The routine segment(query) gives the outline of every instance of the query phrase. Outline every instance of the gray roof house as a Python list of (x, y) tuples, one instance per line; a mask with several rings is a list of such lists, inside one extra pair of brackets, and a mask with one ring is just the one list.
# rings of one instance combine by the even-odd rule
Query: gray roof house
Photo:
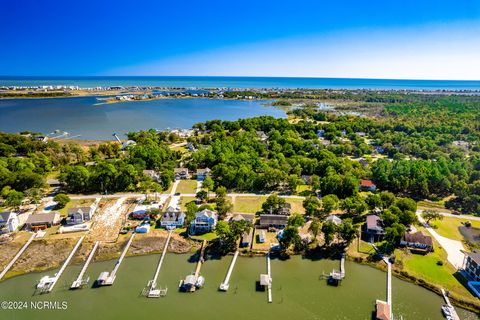
[(216, 225), (218, 218), (217, 213), (207, 209), (203, 209), (205, 210), (200, 211), (195, 214), (195, 218), (190, 224), (190, 233), (193, 234), (204, 233), (212, 231)]
[(264, 214), (260, 215), (259, 226), (261, 228), (275, 228), (282, 229), (286, 227), (288, 223), (288, 216), (284, 215)]
[(32, 214), (28, 217), (26, 223), (25, 221), (25, 226), (27, 229), (34, 230), (45, 229), (54, 225), (58, 225), (61, 221), (61, 217), (59, 212), (49, 212), (51, 213), (46, 213)]
[(91, 207), (75, 207), (73, 208), (69, 208), (68, 211), (68, 215), (66, 219), (66, 223), (69, 225), (81, 224), (87, 221), (90, 221), (93, 214), (93, 208)]
[(174, 208), (170, 206), (166, 210), (162, 215), (162, 216), (160, 220), (160, 224), (161, 226), (166, 228), (173, 227), (182, 227), (184, 224), (186, 215), (178, 209)]
[(189, 171), (188, 168), (175, 168), (174, 171), (174, 176), (175, 180), (185, 179), (189, 179), (190, 177)]

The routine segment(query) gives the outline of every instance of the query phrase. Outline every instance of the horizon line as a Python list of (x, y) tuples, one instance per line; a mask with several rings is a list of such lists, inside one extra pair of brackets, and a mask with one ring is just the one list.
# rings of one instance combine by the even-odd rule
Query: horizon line
[(237, 75), (0, 75), (0, 78), (7, 77), (13, 78), (17, 77), (20, 78), (27, 77), (46, 78), (50, 77), (59, 78), (127, 78), (141, 78), (139, 77), (148, 78), (162, 77), (181, 78), (195, 78), (193, 77), (202, 78), (268, 78), (273, 79), (277, 78), (290, 79), (338, 79), (361, 80), (383, 80), (406, 81), (451, 81), (474, 82), (479, 82), (480, 78), (475, 80), (471, 79), (437, 79), (415, 78), (379, 78), (357, 77), (323, 77), (301, 76), (259, 76)]

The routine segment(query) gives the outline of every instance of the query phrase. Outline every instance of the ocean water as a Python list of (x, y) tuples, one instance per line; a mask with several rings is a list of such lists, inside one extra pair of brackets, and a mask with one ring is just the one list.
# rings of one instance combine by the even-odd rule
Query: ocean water
[(284, 111), (275, 107), (267, 106), (268, 101), (227, 100), (199, 98), (173, 99), (164, 99), (141, 101), (122, 102), (98, 105), (97, 97), (89, 96), (87, 97), (31, 99), (10, 99), (0, 100), (0, 131), (9, 132), (32, 131), (48, 134), (52, 137), (61, 135), (61, 133), (52, 133), (56, 130), (69, 133), (65, 138), (71, 138), (87, 140), (111, 140), (114, 131), (124, 138), (126, 133), (139, 130), (156, 129), (160, 130), (178, 128), (191, 128), (193, 124), (213, 119), (230, 120), (266, 115), (279, 118), (287, 116)]
[(0, 86), (27, 86), (50, 85), (77, 85), (81, 87), (112, 86), (148, 86), (193, 88), (319, 88), (342, 89), (395, 89), (426, 90), (480, 90), (480, 81), (424, 80), (367, 79), (337, 78), (310, 78), (288, 77), (237, 77), (159, 76), (143, 77), (145, 76), (129, 77), (34, 77), (0, 76)]

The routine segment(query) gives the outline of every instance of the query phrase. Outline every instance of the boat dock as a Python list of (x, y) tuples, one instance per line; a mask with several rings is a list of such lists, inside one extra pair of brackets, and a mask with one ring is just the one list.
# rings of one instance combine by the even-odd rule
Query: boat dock
[(337, 270), (335, 269), (329, 274), (328, 281), (330, 284), (334, 284), (337, 285), (344, 279), (345, 275), (345, 269), (344, 265), (345, 261), (345, 253), (343, 253), (341, 258), (340, 265), (340, 270)]
[(227, 291), (229, 288), (229, 281), (235, 264), (238, 256), (239, 255), (239, 251), (237, 250), (234, 255), (230, 265), (226, 276), (223, 282), (223, 283), (220, 284), (219, 289), (219, 290), (223, 291)]
[(10, 269), (31, 243), (35, 237), (36, 235), (34, 232), (28, 240), (17, 253), (10, 262), (6, 265), (4, 269), (0, 274), (0, 281)]
[(386, 287), (387, 300), (385, 301), (380, 300), (376, 300), (376, 315), (377, 319), (393, 319), (392, 306), (392, 277), (391, 272), (392, 274), (391, 263), (387, 257), (383, 257), (383, 261), (387, 264), (387, 289)]
[(448, 297), (447, 294), (443, 288), (442, 287), (441, 291), (446, 304), (442, 306), (442, 312), (446, 319), (449, 320), (460, 320), (460, 318), (457, 313), (453, 306), (450, 302)]
[(189, 292), (195, 292), (196, 288), (201, 288), (203, 285), (205, 280), (204, 277), (200, 276), (200, 272), (202, 265), (204, 261), (204, 254), (206, 247), (207, 240), (203, 240), (198, 261), (197, 264), (194, 274), (188, 275), (185, 279), (180, 281), (179, 288), (184, 291)]
[(157, 266), (153, 279), (149, 281), (143, 293), (146, 296), (150, 298), (164, 296), (167, 294), (167, 288), (162, 289), (162, 288), (157, 289), (157, 281), (167, 250), (173, 231), (174, 230), (170, 230), (168, 234), (162, 254)]
[(267, 258), (267, 274), (260, 274), (260, 286), (264, 288), (266, 287), (268, 292), (268, 302), (272, 304), (272, 285), (271, 268), (270, 257), (270, 253), (267, 253), (266, 260)]
[(114, 283), (116, 276), (116, 274), (133, 240), (136, 234), (137, 233), (133, 232), (124, 249), (120, 257), (117, 261), (114, 268), (111, 273), (106, 272), (102, 272), (99, 276), (97, 280), (97, 285), (102, 286), (112, 285)]
[(37, 289), (39, 289), (41, 294), (42, 293), (48, 293), (52, 291), (55, 285), (62, 274), (80, 246), (85, 237), (86, 236), (81, 236), (74, 247), (62, 266), (58, 272), (56, 273), (54, 277), (49, 277), (47, 276), (42, 278), (37, 286)]
[(88, 284), (90, 278), (88, 276), (85, 280), (83, 277), (90, 263), (94, 256), (99, 244), (99, 241), (96, 241), (84, 265), (77, 278), (72, 284), (70, 288), (71, 289), (81, 288), (82, 287)]

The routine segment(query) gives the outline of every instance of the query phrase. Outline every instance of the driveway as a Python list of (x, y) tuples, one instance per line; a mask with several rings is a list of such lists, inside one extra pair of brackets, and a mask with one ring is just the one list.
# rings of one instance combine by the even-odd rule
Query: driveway
[(418, 219), (426, 229), (435, 239), (440, 245), (447, 253), (447, 259), (454, 267), (458, 269), (463, 266), (464, 257), (464, 253), (465, 249), (462, 242), (444, 237), (438, 234), (434, 229), (429, 226), (421, 216), (422, 210), (418, 210), (417, 215)]

